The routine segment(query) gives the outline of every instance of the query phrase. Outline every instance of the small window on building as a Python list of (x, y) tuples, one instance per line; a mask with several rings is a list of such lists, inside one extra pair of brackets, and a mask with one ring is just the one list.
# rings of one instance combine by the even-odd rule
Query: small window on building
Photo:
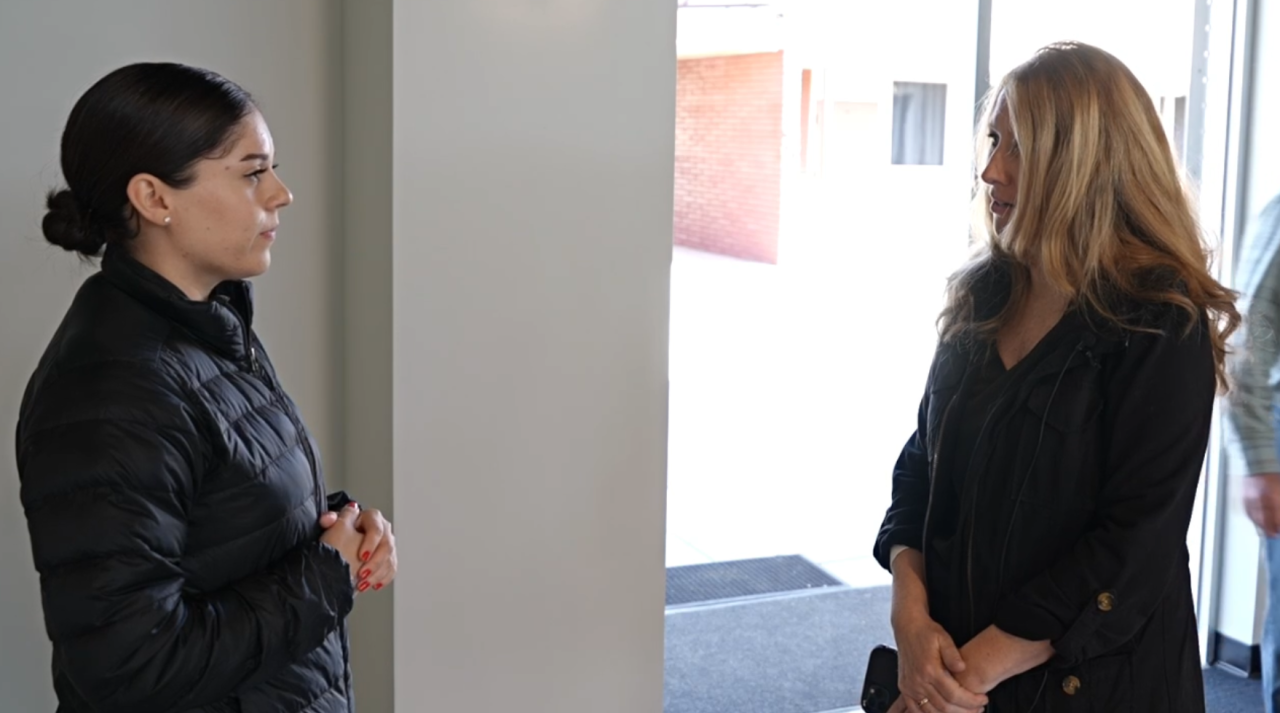
[(1186, 136), (1187, 96), (1167, 97), (1161, 96), (1157, 105), (1163, 126), (1175, 156), (1181, 165), (1184, 161), (1184, 157)]
[(899, 165), (942, 165), (945, 129), (946, 84), (894, 82), (892, 163)]

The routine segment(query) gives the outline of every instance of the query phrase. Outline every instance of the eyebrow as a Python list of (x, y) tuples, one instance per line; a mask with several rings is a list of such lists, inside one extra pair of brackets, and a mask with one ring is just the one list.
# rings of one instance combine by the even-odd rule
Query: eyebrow
[(241, 162), (254, 161), (266, 161), (270, 160), (270, 156), (264, 153), (252, 153), (244, 155), (240, 160)]

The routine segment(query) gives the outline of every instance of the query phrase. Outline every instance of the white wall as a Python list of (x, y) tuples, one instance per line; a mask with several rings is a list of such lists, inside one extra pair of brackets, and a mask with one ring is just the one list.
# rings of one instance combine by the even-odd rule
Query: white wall
[(290, 391), (298, 399), (328, 458), (333, 479), (341, 479), (340, 394), (335, 349), (341, 336), (340, 294), (331, 289), (338, 262), (333, 257), (341, 229), (340, 178), (339, 6), (337, 0), (217, 0), (114, 0), (110, 3), (58, 0), (4, 0), (0, 5), (0, 117), (0, 332), (0, 422), (5, 446), (0, 454), (0, 558), (5, 570), (0, 589), (0, 709), (18, 711), (52, 711), (48, 644), (43, 630), (37, 582), (20, 504), (11, 443), (22, 388), (79, 283), (90, 273), (75, 257), (45, 243), (39, 227), (43, 191), (59, 182), (58, 149), (61, 130), (72, 104), (93, 81), (120, 65), (139, 60), (173, 60), (209, 67), (237, 81), (257, 96), (275, 136), (284, 177), (297, 199), (284, 214), (272, 273), (259, 281), (259, 327)]
[(1249, 145), (1246, 174), (1246, 216), (1250, 219), (1256, 216), (1263, 206), (1280, 192), (1280, 116), (1280, 20), (1280, 5), (1274, 0), (1256, 0), (1255, 11), (1254, 61), (1253, 90), (1250, 115)]
[(646, 0), (595, 0), (423, 2), (396, 0), (394, 30), (394, 483), (401, 572), (395, 599), (396, 710), (546, 713), (654, 713), (662, 707), (665, 465), (668, 313), (674, 162), (675, 3)]
[(1259, 606), (1259, 592), (1266, 589), (1265, 570), (1260, 566), (1260, 541), (1257, 529), (1248, 518), (1243, 509), (1243, 480), (1246, 475), (1243, 457), (1238, 448), (1238, 439), (1231, 433), (1228, 437), (1227, 479), (1225, 495), (1222, 504), (1222, 548), (1219, 555), (1219, 600), (1215, 630), (1241, 643), (1256, 644), (1261, 642), (1261, 622), (1266, 609)]
[[(1275, 127), (1280, 126), (1280, 49), (1275, 45), (1280, 38), (1280, 7), (1273, 1), (1257, 0), (1253, 8), (1253, 57), (1249, 99), (1247, 103), (1246, 147), (1241, 158), (1243, 173), (1239, 194), (1242, 205), (1242, 237), (1254, 228), (1254, 221), (1265, 204), (1280, 193), (1280, 136)], [(1221, 584), (1223, 603), (1219, 611), (1219, 631), (1240, 641), (1260, 643), (1267, 602), (1266, 565), (1260, 561), (1260, 538), (1257, 530), (1245, 513), (1242, 504), (1242, 480), (1245, 476), (1242, 457), (1233, 453), (1225, 513)]]

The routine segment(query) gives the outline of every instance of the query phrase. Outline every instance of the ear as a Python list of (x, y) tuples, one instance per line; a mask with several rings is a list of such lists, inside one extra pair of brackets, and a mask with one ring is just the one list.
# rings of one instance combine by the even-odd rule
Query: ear
[(140, 222), (148, 222), (161, 227), (166, 226), (172, 210), (172, 189), (161, 180), (150, 174), (143, 173), (134, 176), (127, 185), (126, 192), (133, 211), (138, 217)]

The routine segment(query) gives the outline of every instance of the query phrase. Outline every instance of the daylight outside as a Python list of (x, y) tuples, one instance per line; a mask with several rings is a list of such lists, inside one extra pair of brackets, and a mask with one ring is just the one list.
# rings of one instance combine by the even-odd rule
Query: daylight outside
[[(756, 711), (810, 713), (856, 710), (867, 655), (874, 644), (893, 644), (888, 622), (889, 575), (871, 558), (872, 543), (889, 500), (892, 465), (911, 432), (932, 354), (946, 279), (968, 255), (979, 69), (979, 3), (936, 0), (873, 2), (847, 0), (679, 0), (674, 250), (672, 267), (667, 550), (668, 584), (666, 713)], [(1074, 3), (992, 0), (987, 66), (995, 79), (1053, 40), (1080, 40), (1101, 46), (1127, 62), (1152, 95), (1172, 142), (1182, 144), (1191, 76), (1194, 3), (1184, 0), (1084, 0)]]

